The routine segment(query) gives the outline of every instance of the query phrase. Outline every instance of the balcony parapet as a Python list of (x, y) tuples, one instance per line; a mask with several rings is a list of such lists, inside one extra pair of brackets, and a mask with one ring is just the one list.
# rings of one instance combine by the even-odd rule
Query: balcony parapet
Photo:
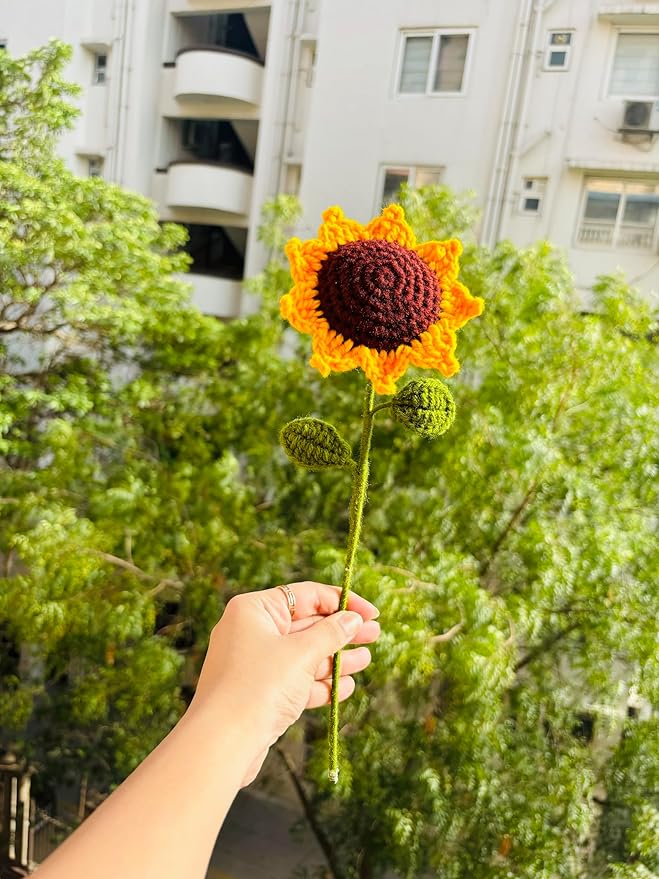
[(246, 218), (250, 209), (253, 177), (250, 171), (238, 166), (218, 162), (181, 160), (170, 163), (167, 169), (167, 180), (164, 195), (165, 206), (174, 209), (180, 208), (218, 211)]
[(235, 0), (169, 0), (168, 8), (168, 12), (172, 14), (208, 13), (231, 12), (239, 8), (241, 12), (248, 9), (267, 8), (272, 5), (272, 0), (241, 0), (238, 5)]
[(598, 14), (599, 19), (608, 20), (616, 24), (627, 25), (656, 25), (659, 21), (659, 8), (656, 2), (635, 2), (635, 0), (627, 0), (627, 2), (609, 2), (603, 1), (599, 5)]
[(189, 99), (238, 101), (254, 108), (260, 107), (263, 79), (263, 64), (252, 56), (235, 50), (204, 46), (181, 49), (176, 58), (172, 91), (175, 100), (181, 102)]
[(180, 276), (182, 280), (192, 284), (192, 301), (200, 310), (206, 314), (225, 319), (239, 317), (241, 309), (242, 284), (240, 280), (191, 273)]

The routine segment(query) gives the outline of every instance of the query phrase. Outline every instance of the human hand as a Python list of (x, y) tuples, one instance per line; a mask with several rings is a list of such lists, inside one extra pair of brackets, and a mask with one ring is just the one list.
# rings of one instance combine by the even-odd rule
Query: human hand
[[(243, 781), (244, 787), (256, 777), (271, 746), (301, 714), (303, 710), (329, 704), (333, 654), (349, 643), (362, 645), (376, 641), (381, 630), (374, 618), (380, 613), (375, 606), (354, 593), (349, 594), (347, 611), (338, 613), (340, 588), (312, 582), (290, 584), (296, 598), (295, 616), (292, 620), (284, 591), (276, 588), (239, 595), (230, 600), (221, 619), (214, 628), (190, 711), (217, 711), (221, 723), (232, 722), (244, 726), (246, 737), (253, 738), (254, 758)], [(355, 689), (355, 682), (351, 675), (366, 668), (371, 658), (369, 648), (362, 646), (342, 654), (339, 700), (347, 699)]]

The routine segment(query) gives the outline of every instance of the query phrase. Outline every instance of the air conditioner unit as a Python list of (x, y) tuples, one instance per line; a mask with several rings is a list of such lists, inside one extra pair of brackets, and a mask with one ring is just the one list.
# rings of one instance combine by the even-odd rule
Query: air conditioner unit
[(621, 130), (626, 131), (653, 132), (659, 133), (659, 101), (625, 101)]

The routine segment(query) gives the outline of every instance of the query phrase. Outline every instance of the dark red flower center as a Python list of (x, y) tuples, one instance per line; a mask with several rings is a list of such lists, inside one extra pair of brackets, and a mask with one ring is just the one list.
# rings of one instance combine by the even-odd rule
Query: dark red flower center
[(417, 338), (439, 319), (441, 291), (437, 277), (417, 254), (395, 243), (377, 239), (347, 243), (329, 253), (318, 272), (317, 293), (320, 310), (332, 329), (357, 345), (364, 345), (376, 350), (390, 351)]

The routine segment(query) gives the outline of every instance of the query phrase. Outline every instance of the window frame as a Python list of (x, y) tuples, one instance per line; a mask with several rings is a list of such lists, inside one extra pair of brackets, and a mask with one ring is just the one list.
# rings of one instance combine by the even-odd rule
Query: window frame
[[(451, 27), (447, 28), (409, 29), (402, 29), (399, 33), (399, 46), (394, 87), (394, 95), (398, 98), (451, 98), (463, 96), (467, 92), (474, 47), (476, 28), (472, 27)], [(461, 87), (459, 91), (434, 91), (429, 87), (434, 83), (437, 67), (439, 42), (442, 36), (467, 36), (468, 40), (463, 71)], [(424, 92), (401, 92), (400, 85), (403, 69), (406, 42), (408, 37), (431, 37), (433, 41), (431, 47), (430, 60), (426, 76), (426, 86)]]
[[(108, 59), (108, 52), (94, 52), (93, 57), (93, 64), (92, 85), (104, 85), (107, 83)], [(99, 58), (105, 58), (103, 65), (99, 65)]]
[(379, 169), (375, 207), (375, 211), (379, 213), (385, 205), (384, 200), (384, 186), (387, 172), (395, 170), (407, 170), (407, 178), (406, 182), (414, 188), (416, 175), (419, 170), (435, 172), (439, 175), (439, 184), (445, 170), (445, 166), (441, 165), (431, 165), (421, 164), (411, 165), (388, 163), (386, 164), (382, 163)]
[(620, 25), (612, 30), (612, 36), (609, 57), (609, 62), (603, 89), (603, 96), (606, 100), (617, 101), (659, 101), (659, 93), (653, 96), (645, 95), (634, 93), (615, 94), (611, 92), (612, 81), (618, 45), (619, 37), (626, 34), (633, 35), (645, 34), (659, 36), (659, 26), (647, 27), (649, 26), (642, 26)]
[(87, 177), (103, 177), (103, 173), (104, 161), (102, 156), (87, 156)]
[[(523, 176), (518, 207), (518, 213), (524, 216), (529, 216), (538, 217), (542, 215), (544, 206), (549, 179), (547, 176)], [(526, 209), (524, 205), (528, 197), (534, 198), (538, 200), (538, 208), (535, 210)], [(531, 181), (533, 185), (530, 188), (525, 185), (527, 181)]]
[[(578, 249), (615, 251), (619, 253), (641, 253), (648, 254), (657, 253), (659, 246), (659, 210), (658, 210), (651, 236), (651, 242), (649, 247), (634, 247), (620, 246), (618, 242), (626, 205), (627, 193), (626, 189), (627, 185), (636, 183), (653, 185), (659, 189), (659, 179), (653, 179), (646, 177), (619, 177), (602, 175), (598, 176), (591, 175), (583, 177), (580, 205), (574, 239), (574, 247)], [(614, 222), (611, 231), (611, 242), (607, 244), (595, 242), (589, 243), (580, 240), (582, 225), (586, 222), (585, 211), (590, 190), (588, 184), (593, 181), (602, 181), (607, 180), (621, 185), (622, 189)]]
[[(552, 28), (547, 31), (547, 38), (543, 68), (544, 72), (567, 72), (570, 68), (572, 51), (574, 46), (574, 40), (575, 30), (568, 28)], [(550, 57), (553, 51), (562, 51), (551, 44), (551, 39), (554, 34), (570, 34), (570, 42), (564, 47), (566, 56), (565, 62), (562, 66), (550, 65)]]

